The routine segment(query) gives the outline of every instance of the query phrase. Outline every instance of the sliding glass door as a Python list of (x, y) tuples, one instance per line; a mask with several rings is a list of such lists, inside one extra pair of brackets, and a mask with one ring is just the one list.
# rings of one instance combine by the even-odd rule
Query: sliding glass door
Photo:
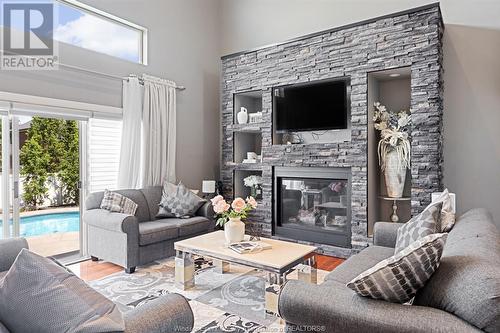
[(45, 256), (67, 256), (72, 255), (75, 259), (79, 257), (82, 242), (80, 233), (81, 229), (80, 213), (81, 181), (80, 155), (81, 138), (80, 131), (81, 125), (79, 120), (51, 116), (46, 114), (42, 117), (36, 114), (17, 114), (2, 117), (2, 220), (4, 237), (26, 237), (31, 250)]

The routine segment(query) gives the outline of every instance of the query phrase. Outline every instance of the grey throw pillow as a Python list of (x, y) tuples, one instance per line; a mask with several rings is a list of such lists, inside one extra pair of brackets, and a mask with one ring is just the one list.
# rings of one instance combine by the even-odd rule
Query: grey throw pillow
[(424, 211), (411, 219), (398, 229), (395, 247), (395, 254), (419, 239), (428, 235), (440, 232), (439, 228), (440, 214), (442, 203), (440, 202), (433, 202), (424, 209)]
[(181, 183), (176, 186), (170, 183), (165, 183), (160, 204), (159, 212), (156, 216), (157, 218), (174, 217), (180, 218), (185, 217), (190, 217), (194, 216), (196, 212), (206, 201), (195, 194)]
[(438, 267), (447, 237), (446, 233), (440, 234), (433, 234), (420, 239), (393, 256), (378, 263), (373, 267), (360, 274), (348, 283), (347, 286), (362, 296), (385, 300), (390, 302), (399, 303), (405, 303), (412, 299), (415, 295), (418, 289), (422, 288), (430, 277)]
[(90, 287), (86, 283), (51, 260), (23, 249), (19, 254), (8, 272), (0, 283), (0, 321), (12, 332), (31, 332), (44, 333), (73, 332), (119, 332), (125, 329), (122, 316), (115, 304)]
[(106, 189), (103, 198), (101, 202), (100, 208), (103, 209), (108, 210), (112, 212), (116, 212), (125, 214), (130, 215), (135, 215), (138, 205), (132, 200), (116, 192), (110, 191)]

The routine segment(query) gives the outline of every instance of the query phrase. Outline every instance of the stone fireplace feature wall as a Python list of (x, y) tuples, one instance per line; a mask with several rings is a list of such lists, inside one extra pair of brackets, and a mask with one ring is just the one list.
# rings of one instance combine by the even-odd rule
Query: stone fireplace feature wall
[[(371, 244), (367, 224), (367, 127), (372, 123), (367, 117), (368, 110), (367, 99), (368, 82), (367, 73), (401, 67), (411, 67), (411, 112), (413, 120), (412, 141), (411, 194), (412, 214), (419, 213), (430, 201), (430, 193), (442, 189), (442, 116), (443, 108), (442, 85), (442, 39), (443, 25), (438, 3), (343, 27), (334, 29), (277, 45), (222, 57), (222, 124), (223, 132), (221, 176), (226, 196), (233, 196), (234, 170), (253, 170), (261, 172), (264, 180), (263, 192), (259, 208), (248, 221), (261, 225), (266, 236), (272, 235), (272, 171), (274, 166), (321, 167), (351, 168), (352, 176), (351, 200), (352, 214), (352, 248), (343, 248), (317, 244), (325, 253), (345, 257)], [(351, 140), (346, 142), (284, 145), (272, 144), (272, 87), (288, 84), (336, 78), (349, 77), (351, 84)], [(233, 115), (233, 94), (246, 91), (262, 91), (263, 122), (255, 124), (237, 125)], [(233, 161), (233, 134), (238, 131), (260, 133), (262, 137), (262, 163), (244, 165)]]

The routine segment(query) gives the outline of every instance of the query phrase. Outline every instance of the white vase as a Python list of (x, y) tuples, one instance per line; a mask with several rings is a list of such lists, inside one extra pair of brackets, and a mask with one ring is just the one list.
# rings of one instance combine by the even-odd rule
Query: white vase
[(398, 155), (396, 151), (392, 150), (387, 153), (385, 157), (385, 169), (384, 173), (387, 192), (388, 197), (395, 198), (401, 198), (403, 194), (406, 176), (406, 169), (398, 159)]
[(244, 240), (245, 226), (245, 225), (241, 220), (240, 218), (230, 218), (228, 222), (224, 224), (224, 230), (226, 242), (227, 245), (234, 243), (240, 242)]
[(246, 108), (245, 107), (241, 107), (240, 110), (241, 111), (237, 113), (237, 120), (239, 124), (246, 124), (248, 121), (248, 113)]

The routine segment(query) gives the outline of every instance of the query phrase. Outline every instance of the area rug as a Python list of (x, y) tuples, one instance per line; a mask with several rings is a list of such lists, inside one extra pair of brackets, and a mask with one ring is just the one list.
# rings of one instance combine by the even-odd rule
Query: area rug
[[(121, 311), (128, 311), (168, 293), (179, 293), (187, 298), (193, 310), (195, 321), (194, 333), (215, 333), (221, 332), (244, 333), (284, 332), (284, 328), (281, 321), (276, 317), (265, 313), (264, 300), (265, 273), (260, 271), (236, 265), (231, 265), (230, 272), (222, 274), (218, 273), (209, 260), (199, 259), (195, 275), (195, 287), (185, 291), (175, 288), (175, 278), (174, 257), (138, 267), (135, 274), (117, 273), (96, 281), (89, 282), (92, 287), (117, 304)], [(322, 282), (327, 272), (318, 270), (318, 283)], [(296, 273), (292, 273), (287, 277), (291, 279), (296, 278)]]

